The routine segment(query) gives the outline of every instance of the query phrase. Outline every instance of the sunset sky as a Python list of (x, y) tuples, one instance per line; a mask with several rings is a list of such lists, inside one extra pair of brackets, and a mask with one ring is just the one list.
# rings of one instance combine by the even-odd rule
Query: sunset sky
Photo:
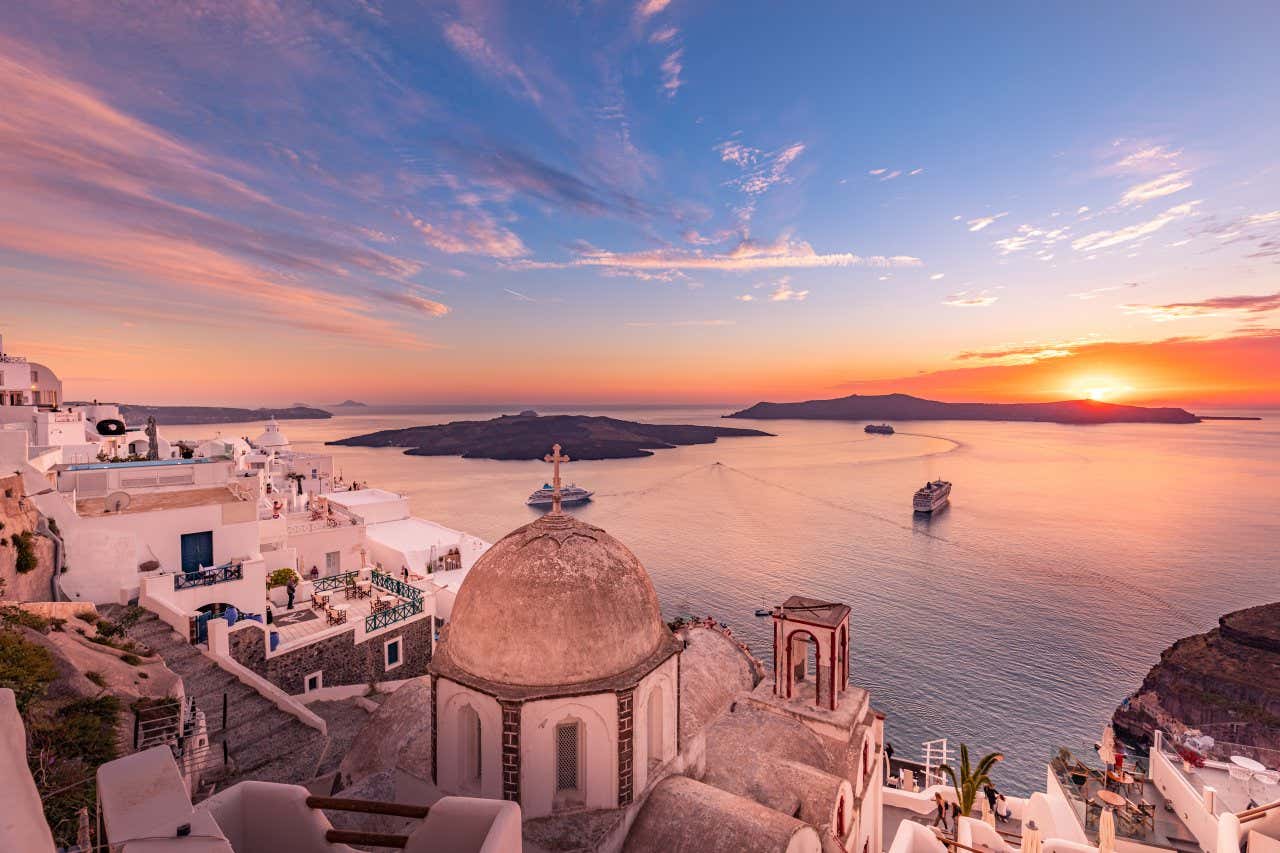
[(673, 0), (417, 3), (382, 0), (207, 0), (185, 3), (50, 1), (9, 5), (0, 20), (0, 327), (7, 351), (50, 365), (64, 377), (67, 396), (153, 403), (325, 404), (352, 397), (373, 403), (538, 402), (752, 402), (902, 391), (951, 400), (1098, 399), (1211, 406), (1280, 405), (1280, 20), (1272, 3), (955, 6)]

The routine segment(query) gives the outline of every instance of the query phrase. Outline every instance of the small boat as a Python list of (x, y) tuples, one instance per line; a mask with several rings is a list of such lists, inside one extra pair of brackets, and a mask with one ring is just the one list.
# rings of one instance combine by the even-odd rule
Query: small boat
[[(579, 504), (589, 501), (594, 493), (572, 484), (561, 488), (561, 505), (568, 505)], [(550, 483), (545, 485), (531, 494), (525, 503), (529, 506), (551, 506), (553, 502), (553, 487)]]
[(885, 424), (869, 424), (863, 429), (867, 433), (889, 435), (894, 434), (894, 429), (891, 425)]
[(951, 482), (938, 480), (927, 483), (915, 493), (913, 500), (913, 510), (918, 513), (931, 513), (947, 504), (952, 486)]

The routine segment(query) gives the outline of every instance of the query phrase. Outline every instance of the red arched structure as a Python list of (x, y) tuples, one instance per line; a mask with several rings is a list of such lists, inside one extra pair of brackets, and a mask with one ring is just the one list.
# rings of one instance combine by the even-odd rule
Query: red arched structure
[(773, 611), (774, 643), (774, 693), (781, 698), (790, 699), (797, 695), (797, 681), (807, 681), (807, 667), (798, 680), (795, 657), (796, 641), (802, 640), (816, 646), (816, 671), (813, 675), (814, 685), (814, 707), (835, 711), (840, 697), (848, 687), (848, 623), (850, 608), (846, 605), (793, 595)]

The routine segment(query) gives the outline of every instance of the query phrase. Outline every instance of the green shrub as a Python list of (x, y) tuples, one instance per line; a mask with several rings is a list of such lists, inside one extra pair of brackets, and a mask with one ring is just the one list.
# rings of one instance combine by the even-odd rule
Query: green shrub
[(18, 712), (23, 713), (32, 701), (44, 695), (46, 688), (58, 675), (53, 657), (47, 649), (26, 640), (13, 631), (0, 629), (0, 686), (14, 690)]
[(126, 653), (121, 657), (121, 661), (129, 665), (140, 666), (142, 662), (140, 658), (136, 655), (131, 653)]
[(269, 589), (286, 585), (290, 579), (295, 579), (298, 577), (296, 572), (292, 569), (287, 567), (275, 570), (270, 573), (267, 578), (267, 588)]
[(93, 671), (87, 671), (85, 674), (86, 678), (100, 688), (106, 688), (107, 684), (105, 679), (100, 672)]
[(7, 606), (0, 609), (0, 623), (19, 625), (44, 633), (48, 632), (50, 625), (50, 620), (40, 615), (15, 606)]
[(32, 532), (22, 532), (13, 536), (13, 543), (17, 550), (16, 569), (18, 573), (27, 573), (38, 567), (38, 560), (32, 543), (34, 538)]
[(44, 707), (30, 718), (28, 725), (29, 744), (28, 763), (43, 801), (46, 820), (53, 831), (56, 844), (67, 846), (75, 842), (78, 811), (85, 806), (93, 810), (96, 803), (95, 773), (98, 766), (118, 756), (116, 728), (121, 710), (119, 700), (110, 694), (89, 699), (79, 700), (60, 707), (50, 707), (51, 703), (40, 703)]

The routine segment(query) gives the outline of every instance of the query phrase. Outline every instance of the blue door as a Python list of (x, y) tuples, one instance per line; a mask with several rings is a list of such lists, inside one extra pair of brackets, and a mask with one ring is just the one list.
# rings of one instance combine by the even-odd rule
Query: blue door
[(213, 540), (211, 531), (181, 535), (181, 556), (182, 570), (186, 573), (197, 572), (201, 566), (208, 567), (213, 566)]

